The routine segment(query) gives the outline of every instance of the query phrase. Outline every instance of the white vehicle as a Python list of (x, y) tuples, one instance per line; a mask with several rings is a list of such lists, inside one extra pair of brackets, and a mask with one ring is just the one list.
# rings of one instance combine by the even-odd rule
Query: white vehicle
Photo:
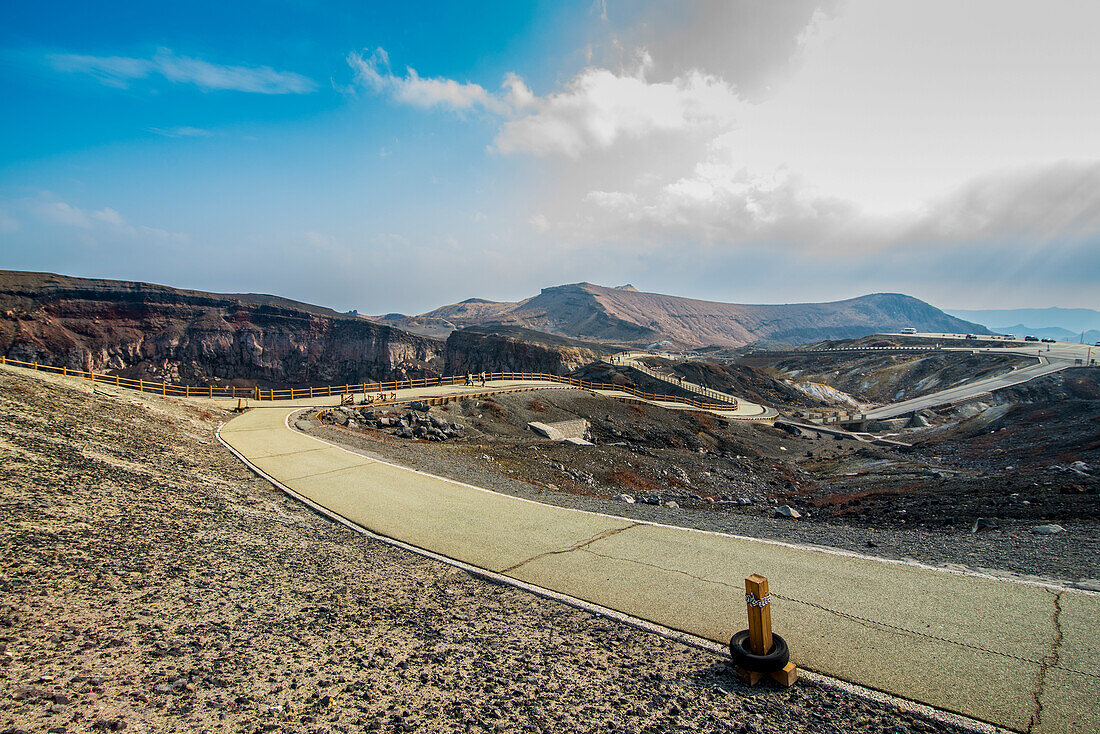
[(900, 330), (900, 334), (916, 334), (917, 332), (915, 327), (906, 327)]

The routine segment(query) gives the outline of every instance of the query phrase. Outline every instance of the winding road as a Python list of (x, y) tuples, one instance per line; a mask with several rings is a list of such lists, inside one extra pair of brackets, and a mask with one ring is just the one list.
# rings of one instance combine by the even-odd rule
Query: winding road
[[(335, 404), (335, 399), (259, 404), (223, 425), (219, 436), (242, 459), (287, 492), (367, 530), (470, 565), (722, 644), (744, 624), (743, 576), (760, 572), (771, 579), (775, 626), (790, 642), (794, 660), (802, 667), (1021, 732), (1094, 732), (1100, 730), (1100, 594), (1056, 586), (1019, 582), (822, 549), (667, 526), (541, 504), (408, 469), (333, 445), (287, 426), (291, 416), (306, 405)], [(461, 393), (461, 388), (435, 387), (401, 391), (401, 400)], [(540, 384), (525, 382), (489, 384), (501, 390)]]

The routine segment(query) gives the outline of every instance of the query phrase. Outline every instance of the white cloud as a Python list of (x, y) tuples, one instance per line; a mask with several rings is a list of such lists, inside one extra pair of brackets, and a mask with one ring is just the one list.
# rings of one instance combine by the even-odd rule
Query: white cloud
[(162, 136), (174, 138), (179, 137), (207, 137), (212, 135), (211, 131), (205, 129), (188, 126), (179, 126), (170, 128), (149, 127), (148, 131)]
[(86, 242), (126, 240), (151, 244), (162, 243), (187, 244), (188, 235), (128, 222), (116, 209), (108, 207), (98, 210), (87, 210), (56, 198), (48, 192), (43, 192), (39, 197), (14, 200), (10, 206), (23, 212), (41, 226), (63, 230), (78, 230)]
[(545, 215), (538, 213), (531, 217), (529, 221), (530, 224), (535, 231), (540, 234), (548, 232), (552, 227), (551, 223)]
[(266, 66), (243, 66), (215, 64), (201, 59), (175, 55), (170, 49), (159, 49), (152, 58), (111, 57), (71, 54), (60, 54), (49, 56), (50, 63), (59, 71), (87, 73), (109, 86), (125, 88), (133, 81), (158, 76), (175, 83), (192, 84), (206, 90), (230, 90), (266, 94), (299, 94), (312, 92), (317, 87), (312, 80), (297, 73), (278, 71)]
[(584, 68), (562, 91), (541, 97), (535, 95), (520, 76), (510, 72), (504, 77), (499, 94), (491, 94), (479, 84), (443, 78), (422, 78), (410, 67), (402, 77), (390, 72), (388, 54), (380, 47), (368, 56), (354, 52), (346, 58), (361, 85), (406, 104), (422, 108), (440, 107), (457, 111), (480, 109), (503, 118), (502, 126), (494, 139), (493, 148), (501, 153), (562, 154), (575, 157), (588, 150), (608, 148), (621, 139), (640, 139), (653, 133), (690, 131), (712, 128), (725, 129), (733, 122), (742, 103), (731, 86), (716, 77), (694, 70), (666, 82), (651, 82), (645, 76), (653, 61), (643, 49), (638, 52), (634, 69), (617, 72), (597, 67)]
[(722, 80), (695, 70), (666, 82), (649, 82), (645, 72), (651, 64), (648, 55), (642, 55), (635, 71), (618, 73), (602, 68), (587, 68), (571, 81), (562, 92), (532, 99), (533, 111), (504, 123), (494, 142), (495, 148), (502, 153), (525, 152), (537, 155), (560, 154), (575, 157), (591, 149), (608, 148), (621, 139), (640, 139), (655, 133), (679, 133), (708, 128), (723, 129), (733, 123), (742, 104), (734, 90)]
[(446, 78), (421, 78), (413, 68), (407, 68), (405, 76), (394, 75), (390, 69), (388, 53), (382, 48), (378, 48), (369, 56), (359, 53), (350, 53), (346, 60), (355, 72), (357, 81), (378, 93), (390, 94), (398, 101), (421, 108), (443, 107), (453, 110), (467, 110), (478, 107), (496, 111), (501, 111), (501, 103), (478, 84), (468, 82), (462, 83)]

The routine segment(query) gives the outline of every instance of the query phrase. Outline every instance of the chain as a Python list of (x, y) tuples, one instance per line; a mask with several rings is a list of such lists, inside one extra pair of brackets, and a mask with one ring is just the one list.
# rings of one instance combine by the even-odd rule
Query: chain
[(764, 607), (770, 604), (772, 595), (769, 593), (759, 600), (750, 593), (745, 594), (746, 603), (751, 607)]

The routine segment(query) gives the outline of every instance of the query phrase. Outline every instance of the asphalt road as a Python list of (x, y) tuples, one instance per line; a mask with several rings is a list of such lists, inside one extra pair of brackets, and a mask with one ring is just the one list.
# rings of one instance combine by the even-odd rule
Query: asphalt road
[(1002, 388), (1023, 383), (1039, 377), (1065, 369), (1073, 364), (1064, 360), (1048, 361), (1044, 359), (1039, 363), (1017, 369), (1005, 374), (975, 381), (920, 397), (865, 411), (866, 419), (887, 419), (925, 409), (957, 402)]

